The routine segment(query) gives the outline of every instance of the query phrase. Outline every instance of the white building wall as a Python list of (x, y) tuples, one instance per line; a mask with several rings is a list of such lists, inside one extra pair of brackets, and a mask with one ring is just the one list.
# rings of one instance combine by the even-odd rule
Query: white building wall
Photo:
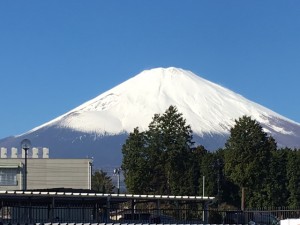
[[(90, 159), (60, 159), (38, 158), (27, 158), (27, 189), (63, 188), (86, 189), (91, 189), (91, 172)], [(22, 190), (23, 181), (24, 175), (24, 159), (18, 158), (1, 158), (0, 161), (1, 168), (18, 168), (17, 181), (18, 181), (16, 186), (0, 186), (0, 190)]]
[(39, 189), (47, 187), (48, 188), (55, 188), (62, 187), (67, 188), (90, 189), (89, 182), (90, 176), (91, 176), (88, 172), (90, 165), (89, 166), (90, 159), (30, 159), (28, 163), (28, 189), (32, 187), (32, 189)]

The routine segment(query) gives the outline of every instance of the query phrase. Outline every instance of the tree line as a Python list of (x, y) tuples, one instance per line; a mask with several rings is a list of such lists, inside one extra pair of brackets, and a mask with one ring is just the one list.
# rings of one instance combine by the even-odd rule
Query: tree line
[(246, 208), (269, 207), (280, 207), (284, 206), (299, 207), (300, 201), (300, 151), (296, 149), (284, 148), (278, 148), (275, 140), (265, 132), (259, 123), (247, 115), (235, 120), (235, 125), (231, 128), (229, 137), (223, 148), (208, 152), (203, 146), (195, 146), (191, 127), (179, 112), (175, 106), (171, 106), (162, 114), (155, 114), (146, 131), (140, 131), (138, 127), (131, 132), (122, 148), (123, 159), (122, 165), (127, 191), (134, 194), (192, 195), (203, 195), (203, 176), (205, 180), (205, 196), (215, 196), (218, 200), (218, 205), (240, 207), (242, 194), (243, 193)]

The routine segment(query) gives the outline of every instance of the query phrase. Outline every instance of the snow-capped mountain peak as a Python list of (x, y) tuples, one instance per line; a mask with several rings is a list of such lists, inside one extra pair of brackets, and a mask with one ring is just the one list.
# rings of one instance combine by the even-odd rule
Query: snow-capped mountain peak
[(35, 128), (20, 136), (2, 141), (6, 146), (12, 146), (22, 138), (26, 137), (42, 146), (55, 147), (54, 156), (63, 156), (67, 153), (80, 156), (85, 155), (101, 155), (101, 159), (107, 163), (112, 160), (120, 163), (121, 153), (121, 147), (129, 133), (136, 127), (146, 130), (154, 114), (158, 113), (162, 114), (170, 105), (174, 105), (186, 120), (187, 124), (191, 125), (196, 143), (204, 145), (208, 149), (214, 150), (223, 146), (229, 135), (230, 128), (234, 126), (235, 120), (242, 116), (247, 115), (260, 122), (266, 132), (270, 133), (275, 139), (279, 146), (300, 147), (300, 124), (286, 118), (226, 88), (202, 78), (190, 71), (171, 67), (169, 68), (158, 68), (146, 70), (126, 81), (47, 123)]
[[(131, 132), (135, 127), (139, 126), (142, 130), (146, 129), (155, 113), (162, 113), (171, 105), (175, 105), (191, 125), (194, 132), (200, 135), (204, 133), (212, 133), (227, 134), (230, 127), (234, 124), (234, 120), (244, 115), (249, 115), (260, 122), (267, 125), (269, 117), (282, 119), (291, 122), (293, 122), (260, 105), (250, 101), (240, 95), (233, 92), (221, 86), (204, 79), (187, 70), (171, 67), (169, 68), (158, 68), (144, 71), (134, 77), (107, 91), (93, 99), (83, 104), (71, 111), (43, 126), (55, 123), (58, 126), (72, 129), (83, 132), (106, 134), (116, 134), (124, 132)], [(281, 128), (277, 128), (278, 132), (289, 133), (292, 131), (287, 131)]]

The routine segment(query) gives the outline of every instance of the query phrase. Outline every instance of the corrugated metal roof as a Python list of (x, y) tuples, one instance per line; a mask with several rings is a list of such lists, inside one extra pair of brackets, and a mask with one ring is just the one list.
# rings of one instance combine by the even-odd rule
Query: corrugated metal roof
[(114, 199), (144, 199), (153, 200), (157, 199), (168, 200), (176, 200), (197, 201), (211, 201), (215, 200), (215, 197), (203, 196), (177, 196), (171, 195), (173, 196), (167, 195), (148, 195), (142, 194), (144, 195), (132, 194), (114, 194), (100, 193), (78, 192), (73, 192), (69, 191), (65, 192), (61, 191), (51, 191), (47, 190), (43, 191), (33, 190), (35, 191), (26, 190), (28, 191), (0, 191), (0, 196), (6, 196), (8, 195), (17, 197), (18, 196), (41, 196), (39, 197), (45, 196), (50, 197), (48, 196), (64, 197), (64, 196), (72, 197), (99, 198), (108, 198), (108, 197), (113, 200)]

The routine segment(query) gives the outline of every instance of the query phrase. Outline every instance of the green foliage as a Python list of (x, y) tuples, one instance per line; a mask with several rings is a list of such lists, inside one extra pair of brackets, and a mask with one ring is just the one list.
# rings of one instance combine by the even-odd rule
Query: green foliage
[(259, 123), (250, 117), (244, 116), (235, 121), (235, 125), (231, 130), (230, 136), (226, 143), (225, 148), (212, 152), (207, 151), (202, 145), (193, 149), (192, 132), (191, 128), (174, 106), (170, 106), (163, 115), (155, 114), (146, 132), (141, 132), (137, 128), (131, 133), (122, 148), (123, 158), (122, 168), (124, 172), (126, 186), (130, 193), (139, 194), (195, 195), (203, 195), (203, 176), (205, 176), (205, 195), (218, 197), (218, 206), (240, 208), (241, 189), (245, 187), (245, 199), (246, 207), (278, 207), (282, 206), (299, 207), (300, 197), (300, 150), (278, 149), (275, 140), (267, 135)]
[(112, 193), (114, 188), (115, 188), (110, 177), (106, 175), (108, 174), (107, 173), (101, 170), (96, 170), (92, 175), (92, 190), (97, 191), (95, 192), (106, 193)]
[(202, 166), (202, 161), (203, 161), (206, 154), (208, 154), (208, 151), (203, 147), (205, 146), (198, 146), (192, 150), (192, 163), (193, 177), (194, 193), (199, 195), (203, 195), (203, 189), (202, 191), (203, 183), (203, 176), (205, 176), (201, 168)]
[(138, 193), (143, 194), (151, 191), (150, 187), (147, 184), (151, 175), (151, 166), (147, 149), (145, 146), (145, 135), (143, 132), (139, 132), (139, 128), (135, 128), (132, 134), (131, 132), (122, 149), (123, 156), (123, 160), (122, 169), (124, 173), (125, 181), (127, 188), (130, 193)]
[(217, 189), (218, 175), (219, 169), (217, 165), (216, 164), (217, 161), (216, 154), (208, 152), (204, 154), (200, 162), (200, 171), (199, 183), (202, 185), (199, 185), (199, 194), (201, 193), (202, 195), (203, 191), (203, 176), (204, 178), (205, 185), (204, 190), (205, 196), (216, 196), (218, 193)]
[[(155, 193), (155, 188), (156, 182), (161, 179), (163, 179), (161, 170), (159, 170), (159, 165), (158, 160), (160, 160), (159, 156), (155, 150), (155, 148), (149, 146), (149, 135), (144, 132), (139, 132), (139, 128), (135, 128), (133, 132), (129, 136), (122, 148), (123, 157), (122, 168), (124, 172), (125, 181), (127, 188), (130, 193), (144, 194), (149, 193)], [(155, 170), (156, 172), (156, 177), (153, 177)]]
[(289, 195), (287, 187), (288, 182), (287, 171), (287, 157), (289, 153), (290, 150), (286, 148), (287, 149), (283, 149), (277, 150), (272, 151), (272, 159), (270, 163), (270, 167), (268, 179), (268, 183), (266, 184), (265, 185), (265, 189), (269, 195), (265, 196), (265, 197), (269, 205), (270, 206), (275, 207), (279, 207), (288, 206), (288, 204), (287, 200)]
[(289, 179), (288, 182), (288, 190), (290, 194), (289, 199), (288, 197), (289, 206), (294, 207), (299, 207), (300, 205), (300, 157), (300, 151), (295, 150), (293, 151), (289, 151), (288, 155), (287, 166), (287, 175)]
[(264, 197), (269, 194), (265, 189), (268, 179), (269, 167), (271, 160), (271, 152), (276, 145), (271, 141), (263, 130), (260, 124), (256, 121), (247, 116), (244, 116), (237, 121), (235, 125), (231, 130), (231, 135), (225, 145), (224, 158), (226, 163), (225, 166), (225, 171), (226, 175), (233, 183), (238, 185), (240, 188), (245, 187), (246, 189), (246, 201), (250, 207), (264, 206), (265, 202), (261, 202), (261, 199), (265, 199)]
[(179, 195), (194, 193), (194, 174), (193, 174), (191, 146), (193, 144), (192, 139), (192, 131), (189, 125), (186, 125), (186, 121), (174, 106), (170, 106), (163, 115), (155, 114), (152, 121), (149, 125), (149, 130), (142, 133), (139, 132), (137, 127), (129, 136), (122, 148), (123, 156), (123, 162), (122, 167), (124, 171), (125, 178), (125, 182), (129, 191), (137, 194), (148, 193), (168, 194)]
[(221, 206), (225, 207), (229, 206), (229, 208), (235, 207), (234, 208), (240, 207), (239, 187), (226, 177), (226, 175), (224, 172), (224, 168), (226, 163), (224, 157), (225, 151), (224, 149), (220, 149), (215, 152), (213, 152), (213, 153), (218, 161), (217, 162), (213, 168), (219, 176), (219, 180), (220, 181), (216, 180), (219, 184), (219, 192), (214, 195), (218, 197), (218, 205)]

